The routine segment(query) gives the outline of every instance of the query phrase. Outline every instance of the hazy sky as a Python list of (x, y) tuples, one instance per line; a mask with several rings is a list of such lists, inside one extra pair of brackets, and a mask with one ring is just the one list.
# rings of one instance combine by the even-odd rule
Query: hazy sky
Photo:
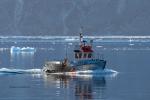
[(77, 34), (79, 31), (81, 26), (85, 27), (84, 28), (83, 32), (84, 31), (86, 35), (150, 35), (150, 0), (0, 0), (0, 35), (79, 35)]

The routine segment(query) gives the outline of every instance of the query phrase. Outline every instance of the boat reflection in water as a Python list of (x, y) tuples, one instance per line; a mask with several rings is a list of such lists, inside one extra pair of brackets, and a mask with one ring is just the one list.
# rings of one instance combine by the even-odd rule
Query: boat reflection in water
[(43, 78), (45, 79), (45, 84), (47, 87), (51, 87), (51, 89), (54, 85), (57, 89), (57, 91), (55, 93), (58, 95), (56, 96), (62, 97), (63, 95), (64, 100), (84, 100), (88, 99), (86, 100), (97, 99), (105, 99), (106, 81), (105, 76), (101, 76), (95, 77), (91, 75), (87, 75), (86, 77), (86, 75), (77, 77), (75, 76), (59, 75), (49, 74), (51, 75), (47, 75)]
[[(96, 78), (92, 80), (92, 79), (87, 80), (83, 80), (81, 79), (77, 80), (75, 88), (75, 93), (76, 99), (82, 100), (85, 99), (97, 99), (104, 98), (104, 94), (106, 86), (106, 81), (104, 77), (99, 77), (101, 78)], [(101, 89), (98, 89), (99, 88)]]

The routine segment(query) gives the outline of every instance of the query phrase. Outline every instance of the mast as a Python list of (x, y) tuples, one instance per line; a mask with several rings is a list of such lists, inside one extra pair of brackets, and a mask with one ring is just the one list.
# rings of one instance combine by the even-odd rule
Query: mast
[(65, 50), (65, 59), (68, 59), (68, 50), (67, 52), (68, 47), (66, 43)]
[(80, 34), (79, 32), (80, 36), (80, 45), (82, 45), (83, 39), (83, 27), (80, 28)]
[(80, 45), (81, 45), (83, 41), (83, 36), (81, 32), (80, 34)]

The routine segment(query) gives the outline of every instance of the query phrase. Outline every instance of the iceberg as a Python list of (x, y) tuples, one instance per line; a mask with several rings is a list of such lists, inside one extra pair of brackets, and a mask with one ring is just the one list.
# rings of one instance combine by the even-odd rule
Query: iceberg
[(19, 47), (12, 46), (10, 50), (11, 54), (13, 52), (35, 52), (37, 50), (35, 48), (31, 47), (21, 47), (23, 48)]

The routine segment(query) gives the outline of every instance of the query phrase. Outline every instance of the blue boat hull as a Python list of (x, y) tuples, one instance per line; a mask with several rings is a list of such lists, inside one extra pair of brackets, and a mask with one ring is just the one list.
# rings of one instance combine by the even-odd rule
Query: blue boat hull
[(106, 61), (105, 60), (95, 59), (86, 59), (84, 60), (74, 61), (71, 63), (76, 70), (94, 70), (101, 69), (101, 70), (105, 69), (106, 63)]

